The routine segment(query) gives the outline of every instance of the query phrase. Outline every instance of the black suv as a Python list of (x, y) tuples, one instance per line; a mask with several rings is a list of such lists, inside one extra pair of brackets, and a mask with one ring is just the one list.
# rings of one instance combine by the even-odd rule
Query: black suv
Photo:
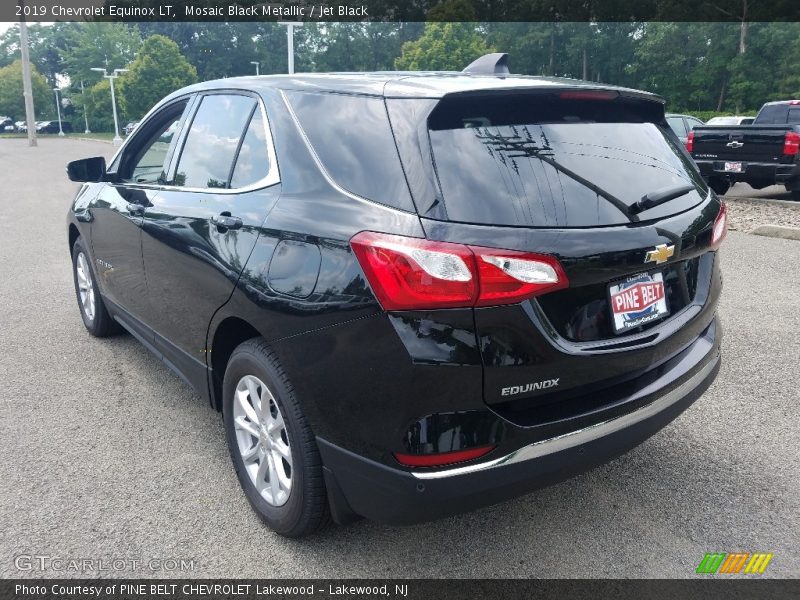
[(360, 516), (396, 524), (416, 522), (493, 503), (568, 477), (629, 450), (675, 418), (709, 387), (719, 369), (721, 329), (714, 313), (722, 285), (717, 250), (726, 232), (726, 213), (665, 121), (663, 101), (648, 93), (579, 81), (510, 75), (483, 62), (463, 73), (373, 73), (246, 77), (207, 82), (176, 91), (153, 108), (107, 166), (101, 157), (70, 163), (69, 178), (84, 182), (68, 214), (68, 237), (81, 316), (91, 335), (106, 336), (123, 326), (222, 412), (231, 456), (247, 499), (270, 526), (284, 535), (298, 536), (316, 529), (330, 516), (340, 524)]

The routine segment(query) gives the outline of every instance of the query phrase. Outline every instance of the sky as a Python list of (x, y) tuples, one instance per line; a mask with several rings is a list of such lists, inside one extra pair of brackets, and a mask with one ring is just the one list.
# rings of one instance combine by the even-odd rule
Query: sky
[[(7, 30), (18, 23), (15, 21), (13, 22), (0, 22), (0, 34), (4, 33)], [(52, 22), (46, 22), (45, 25), (52, 25)], [(29, 25), (31, 24), (30, 22)]]

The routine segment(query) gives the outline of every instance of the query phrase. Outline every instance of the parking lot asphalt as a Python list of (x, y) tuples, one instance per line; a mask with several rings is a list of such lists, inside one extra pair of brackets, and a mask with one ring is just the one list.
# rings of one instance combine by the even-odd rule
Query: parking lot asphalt
[(77, 140), (42, 139), (37, 149), (13, 139), (0, 141), (3, 197), (0, 276), (0, 453), (0, 576), (74, 576), (82, 573), (48, 570), (19, 571), (14, 562), (20, 554), (68, 558), (158, 560), (180, 558), (193, 561), (192, 571), (111, 570), (103, 576), (299, 577), (692, 577), (705, 552), (774, 552), (764, 577), (800, 576), (800, 282), (800, 243), (731, 232), (721, 252), (725, 281), (720, 311), (725, 332), (722, 373), (705, 395), (675, 422), (627, 455), (581, 476), (507, 503), (427, 524), (399, 528), (363, 521), (347, 527), (332, 526), (316, 536), (297, 541), (282, 539), (259, 522), (240, 490), (226, 450), (221, 417), (129, 335), (97, 340), (84, 331), (74, 296), (64, 217), (77, 186), (65, 179), (64, 163), (75, 158), (113, 153), (111, 145)]

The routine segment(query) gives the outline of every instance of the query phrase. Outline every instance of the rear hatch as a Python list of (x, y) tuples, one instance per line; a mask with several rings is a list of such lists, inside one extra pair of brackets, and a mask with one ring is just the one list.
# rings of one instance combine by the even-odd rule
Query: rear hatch
[[(708, 299), (715, 255), (709, 252), (711, 228), (719, 209), (687, 153), (664, 122), (663, 104), (654, 99), (605, 90), (566, 90), (445, 95), (428, 114), (426, 124), (434, 187), (429, 198), (420, 198), (418, 180), (415, 201), (429, 239), (557, 256), (569, 280), (569, 287), (515, 305), (475, 308), (475, 320), (484, 366), (484, 399), (499, 412), (509, 411), (520, 424), (531, 425), (567, 418), (591, 395), (623, 384), (664, 362), (688, 346), (710, 324), (710, 314), (699, 318)], [(687, 191), (673, 199), (635, 215), (627, 208), (654, 191), (684, 187)], [(644, 308), (632, 303), (623, 315), (612, 311), (611, 297), (636, 286), (651, 303)], [(399, 152), (409, 172), (415, 142), (401, 132), (397, 136)], [(386, 102), (394, 125), (403, 112), (412, 113), (403, 100)], [(658, 288), (663, 297), (652, 296)]]

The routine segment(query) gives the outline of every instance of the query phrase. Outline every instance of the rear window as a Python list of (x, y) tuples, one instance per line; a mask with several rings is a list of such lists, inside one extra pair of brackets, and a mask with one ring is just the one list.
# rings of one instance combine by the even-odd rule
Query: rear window
[(286, 95), (310, 143), (328, 174), (339, 186), (354, 194), (379, 203), (413, 212), (413, 205), (397, 151), (383, 98), (370, 96), (323, 93), (290, 92)]
[(764, 105), (759, 112), (755, 120), (756, 124), (764, 125), (779, 124), (783, 124), (787, 123), (787, 119), (788, 105), (783, 104)]
[(662, 107), (654, 102), (618, 99), (566, 100), (554, 95), (504, 95), (445, 98), (429, 116), (428, 125), (434, 162), (448, 219), (461, 222), (499, 225), (545, 227), (586, 227), (629, 223), (631, 219), (617, 206), (633, 204), (647, 193), (688, 183), (696, 184), (696, 191), (642, 213), (642, 220), (655, 219), (688, 209), (704, 199), (705, 188), (690, 159), (667, 129), (655, 123), (663, 120)]

